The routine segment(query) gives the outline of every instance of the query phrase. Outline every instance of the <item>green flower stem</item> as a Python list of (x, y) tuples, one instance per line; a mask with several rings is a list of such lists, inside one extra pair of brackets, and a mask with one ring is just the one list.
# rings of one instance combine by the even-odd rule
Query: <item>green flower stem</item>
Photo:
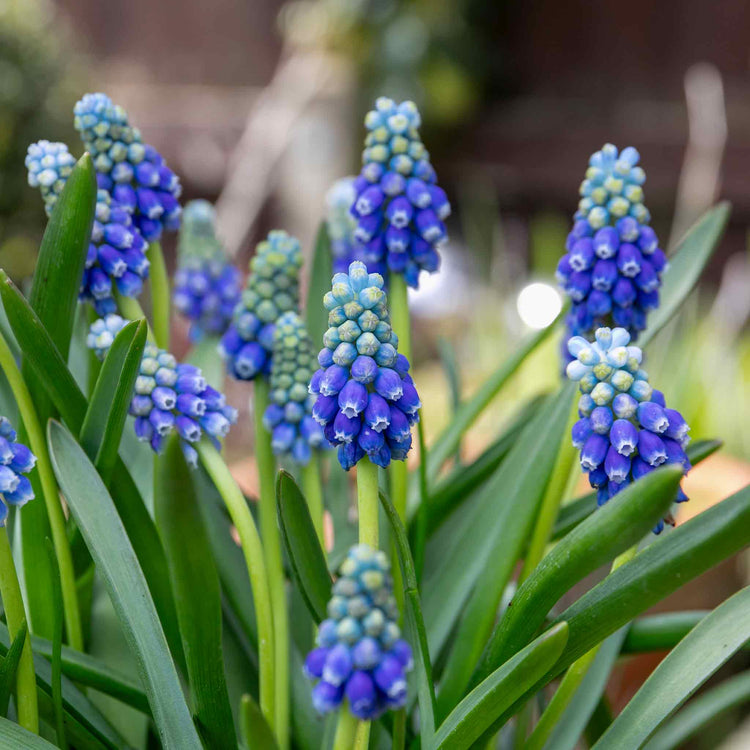
[(575, 460), (576, 450), (570, 440), (570, 431), (577, 418), (577, 398), (573, 399), (567, 428), (563, 434), (552, 474), (544, 493), (520, 576), (519, 585), (528, 577), (543, 558), (557, 518), (561, 502), (572, 489), (580, 474), (580, 470)]
[(149, 276), (150, 280), (153, 326), (156, 343), (162, 349), (169, 350), (170, 328), (170, 292), (168, 274), (160, 242), (151, 242), (147, 248), (146, 255), (150, 263)]
[(156, 343), (156, 340), (153, 329), (146, 315), (137, 299), (115, 293), (119, 311), (123, 318), (130, 321), (143, 319), (146, 320), (148, 328), (147, 334), (149, 342)]
[(378, 466), (365, 455), (357, 465), (358, 508), (359, 514), (359, 541), (376, 550), (379, 545), (379, 528), (378, 524), (379, 510)]
[(79, 651), (83, 651), (83, 640), (74, 569), (66, 528), (66, 524), (58, 489), (50, 461), (46, 441), (38, 419), (32, 398), (5, 338), (0, 334), (0, 365), (8, 380), (18, 407), (21, 418), (29, 439), (29, 446), (38, 461), (36, 466), (42, 488), (45, 505), (49, 519), (55, 551), (58, 561), (63, 597), (67, 640), (70, 646)]
[(203, 465), (221, 495), (239, 535), (252, 589), (258, 633), (260, 709), (272, 730), (275, 725), (274, 635), (274, 629), (269, 584), (260, 537), (246, 500), (217, 450), (207, 441), (203, 441), (196, 446)]
[[(558, 688), (545, 710), (525, 745), (523, 750), (541, 750), (545, 745), (550, 735), (563, 713), (570, 703), (592, 665), (599, 651), (601, 643), (581, 657), (568, 668)], [(637, 545), (623, 553), (614, 560), (611, 569), (611, 573), (634, 558), (638, 549)]]
[(367, 722), (360, 722), (356, 731), (354, 745), (354, 750), (365, 750), (369, 747), (370, 729), (371, 725), (369, 721)]
[(333, 750), (351, 750), (354, 746), (356, 732), (359, 722), (351, 713), (348, 709), (348, 705), (345, 702), (340, 709), (340, 713), (333, 744)]
[[(26, 619), (24, 606), (7, 530), (3, 527), (0, 531), (0, 593), (6, 617), (11, 640), (14, 638)], [(36, 684), (30, 634), (26, 635), (16, 675), (17, 697), (17, 708), (19, 724), (30, 732), (37, 733), (39, 728)]]
[[(411, 362), (411, 342), (410, 317), (408, 303), (408, 288), (403, 275), (394, 272), (389, 279), (389, 297), (391, 320), (392, 326), (398, 338), (398, 350)], [(393, 461), (390, 468), (392, 501), (402, 521), (406, 519), (408, 481), (408, 469), (406, 461)]]
[(278, 527), (275, 488), (276, 463), (271, 444), (271, 436), (263, 424), (263, 416), (269, 402), (269, 385), (266, 378), (260, 377), (254, 381), (255, 450), (258, 469), (260, 492), (259, 507), (261, 534), (271, 597), (275, 642), (275, 687), (276, 735), (280, 750), (285, 750), (289, 743), (289, 630), (285, 584), (280, 536)]
[(325, 544), (323, 522), (324, 507), (323, 500), (320, 468), (321, 456), (320, 451), (315, 450), (308, 464), (303, 467), (302, 474), (302, 480), (304, 493), (319, 543), (325, 554)]

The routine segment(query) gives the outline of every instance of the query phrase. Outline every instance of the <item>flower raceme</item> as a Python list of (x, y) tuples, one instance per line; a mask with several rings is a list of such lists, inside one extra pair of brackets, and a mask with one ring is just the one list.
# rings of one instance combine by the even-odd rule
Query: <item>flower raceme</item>
[[(129, 210), (115, 200), (107, 190), (100, 188), (97, 192), (95, 214), (80, 292), (80, 298), (91, 303), (99, 316), (116, 312), (117, 305), (113, 295), (115, 290), (124, 296), (137, 297), (141, 292), (149, 271), (149, 262), (145, 254), (147, 244), (133, 223)], [(51, 215), (54, 206), (76, 161), (66, 145), (42, 140), (29, 146), (25, 162), (28, 172), (28, 184), (40, 189), (47, 214)]]
[[(352, 215), (351, 208), (357, 196), (354, 177), (345, 177), (338, 180), (331, 186), (326, 195), (326, 225), (330, 241), (333, 269), (333, 273), (346, 273), (351, 262), (358, 260), (365, 261), (363, 246), (355, 239), (354, 234), (357, 227), (357, 219)], [(371, 272), (377, 272), (384, 276), (387, 272), (386, 263), (369, 261), (368, 268)]]
[(362, 260), (374, 271), (376, 264), (386, 263), (389, 272), (402, 274), (410, 286), (417, 288), (420, 271), (436, 272), (440, 261), (438, 251), (447, 236), (444, 220), (450, 215), (450, 206), (445, 193), (436, 183), (437, 178), (419, 134), (420, 116), (415, 104), (409, 101), (399, 104), (382, 96), (375, 102), (375, 108), (366, 115), (365, 124), (367, 131), (362, 168), (354, 183), (356, 195), (351, 211), (357, 222), (353, 238), (362, 245)]
[(302, 262), (302, 255), (298, 240), (281, 230), (274, 230), (258, 246), (250, 265), (250, 275), (240, 301), (235, 310), (232, 322), (222, 338), (219, 351), (227, 361), (228, 372), (240, 380), (252, 380), (259, 375), (268, 375), (271, 369), (275, 323), (283, 313), (297, 310), (299, 303), (299, 272)]
[(205, 335), (220, 336), (227, 330), (241, 295), (241, 275), (239, 269), (227, 261), (224, 251), (215, 234), (215, 210), (208, 201), (196, 200), (188, 203), (184, 208), (178, 246), (178, 267), (174, 280), (173, 301), (179, 312), (191, 321), (190, 334), (191, 341), (198, 341)]
[(346, 697), (352, 714), (363, 721), (375, 719), (388, 709), (398, 709), (405, 706), (407, 695), (406, 673), (412, 668), (412, 652), (408, 643), (403, 640), (397, 623), (399, 614), (392, 590), (393, 586), (387, 556), (381, 551), (376, 551), (365, 545), (357, 545), (350, 549), (340, 569), (340, 576), (333, 587), (333, 595), (328, 604), (328, 617), (319, 626), (315, 649), (306, 657), (305, 670), (308, 677), (318, 681), (312, 692), (313, 705), (321, 713), (327, 713), (339, 707)]
[(94, 161), (99, 186), (108, 190), (114, 199), (132, 213), (136, 225), (147, 242), (159, 241), (164, 229), (173, 231), (179, 227), (181, 208), (179, 202), (181, 186), (178, 178), (154, 147), (143, 143), (140, 131), (130, 124), (126, 111), (103, 93), (85, 94), (74, 108), (74, 125)]
[(290, 458), (298, 464), (307, 464), (311, 457), (312, 449), (321, 448), (326, 442), (321, 428), (311, 415), (314, 398), (307, 390), (313, 372), (315, 360), (310, 338), (299, 315), (294, 312), (287, 312), (280, 317), (275, 325), (273, 355), (273, 365), (270, 381), (270, 402), (263, 416), (264, 426), (272, 434), (272, 449), (277, 456)]
[[(135, 431), (139, 440), (149, 443), (154, 452), (160, 453), (173, 430), (179, 434), (183, 452), (191, 467), (197, 464), (197, 452), (191, 444), (196, 443), (205, 435), (218, 447), (218, 441), (226, 436), (231, 425), (237, 421), (237, 410), (227, 404), (224, 395), (208, 385), (199, 368), (178, 362), (173, 355), (148, 343), (145, 348), (129, 409), (130, 414), (135, 418)], [(94, 351), (99, 359), (104, 359), (117, 334), (127, 322), (117, 315), (109, 315), (92, 323), (87, 339), (87, 346)]]
[(656, 233), (648, 224), (651, 216), (642, 202), (645, 173), (637, 164), (640, 155), (632, 146), (620, 152), (611, 144), (607, 144), (591, 157), (585, 179), (580, 188), (581, 198), (573, 227), (566, 240), (566, 252), (558, 263), (557, 278), (573, 303), (567, 318), (569, 334), (590, 337), (599, 326), (611, 325), (627, 329), (634, 338), (646, 325), (647, 312), (658, 307), (661, 276), (667, 264), (664, 252), (660, 249)]
[(391, 460), (405, 460), (412, 444), (411, 425), (418, 422), (419, 398), (409, 373), (409, 363), (405, 356), (397, 352), (398, 340), (390, 325), (383, 277), (378, 274), (370, 274), (363, 263), (356, 261), (350, 265), (348, 274), (335, 274), (331, 291), (324, 296), (324, 304), (329, 313), (329, 327), (324, 336), (324, 347), (317, 358), (320, 366), (311, 379), (309, 391), (317, 396), (312, 415), (323, 427), (328, 442), (339, 446), (338, 457), (343, 468), (348, 470), (366, 455), (376, 464), (387, 468)]
[[(569, 354), (575, 358), (566, 366), (569, 379), (580, 382), (579, 418), (572, 430), (573, 445), (580, 450), (581, 467), (587, 472), (591, 486), (596, 489), (598, 504), (602, 505), (632, 482), (665, 463), (681, 463), (685, 474), (692, 467), (683, 449), (689, 441), (689, 427), (680, 413), (667, 407), (662, 392), (651, 388), (645, 371), (641, 369), (642, 355), (641, 349), (630, 344), (630, 334), (623, 328), (598, 328), (593, 343), (577, 335), (568, 341)], [(676, 503), (686, 501), (687, 497), (680, 488), (675, 498)], [(664, 528), (664, 522), (660, 521), (654, 530), (657, 534)]]
[(30, 481), (26, 476), (34, 467), (37, 460), (26, 445), (16, 442), (17, 434), (6, 417), (0, 415), (0, 527), (4, 527), (8, 516), (9, 506), (20, 507), (35, 497)]

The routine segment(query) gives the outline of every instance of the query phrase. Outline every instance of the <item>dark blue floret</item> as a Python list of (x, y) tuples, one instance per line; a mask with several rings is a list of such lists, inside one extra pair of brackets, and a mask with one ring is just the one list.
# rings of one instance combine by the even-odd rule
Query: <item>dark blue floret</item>
[(174, 231), (179, 227), (181, 210), (179, 202), (181, 187), (178, 177), (165, 163), (163, 158), (155, 148), (142, 142), (140, 131), (129, 123), (127, 114), (123, 108), (113, 103), (109, 97), (101, 93), (85, 95), (74, 107), (74, 125), (94, 161), (99, 187), (108, 190), (116, 201), (125, 207), (133, 216), (135, 224), (147, 242), (158, 241), (164, 229)]
[(408, 371), (409, 364), (405, 357), (397, 352), (398, 340), (390, 325), (382, 275), (370, 273), (364, 263), (356, 261), (350, 265), (348, 274), (338, 273), (333, 278), (332, 291), (325, 294), (324, 303), (329, 313), (329, 327), (324, 336), (324, 347), (317, 358), (321, 368), (311, 377), (309, 392), (317, 396), (311, 415), (322, 425), (326, 439), (339, 447), (338, 456), (341, 464), (347, 471), (366, 455), (375, 463), (384, 467), (392, 460), (404, 460), (411, 447), (411, 425), (418, 421), (420, 404), (418, 395)]
[[(598, 505), (602, 505), (628, 485), (664, 463), (678, 463), (686, 474), (691, 466), (684, 449), (689, 441), (687, 424), (679, 412), (665, 407), (663, 395), (650, 387), (646, 372), (641, 369), (642, 353), (638, 347), (630, 345), (631, 335), (623, 328), (598, 328), (593, 343), (577, 335), (568, 341), (567, 348), (572, 360), (567, 367), (568, 378), (578, 382), (581, 395), (579, 402), (579, 419), (572, 428), (572, 443), (580, 452), (581, 466), (588, 474), (590, 484), (597, 492)], [(680, 488), (674, 502), (685, 502), (688, 498)], [(657, 534), (664, 528), (664, 522), (660, 521), (654, 530)], [(669, 516), (665, 521), (674, 523)]]
[(30, 482), (26, 475), (35, 467), (36, 459), (27, 446), (16, 442), (17, 435), (7, 418), (0, 416), (0, 527), (5, 527), (10, 505), (19, 508), (34, 498), (34, 493)]
[[(205, 435), (217, 446), (237, 420), (237, 410), (227, 404), (224, 395), (208, 385), (200, 369), (192, 365), (179, 363), (173, 355), (148, 343), (145, 348), (129, 411), (135, 419), (134, 427), (138, 439), (149, 444), (156, 454), (161, 452), (169, 435), (176, 430), (180, 437), (183, 452), (190, 466), (196, 466), (198, 455), (193, 445)], [(92, 323), (86, 344), (101, 360), (105, 357), (117, 334), (127, 322), (117, 315), (109, 315)]]
[(340, 570), (340, 576), (333, 588), (333, 595), (328, 604), (328, 618), (319, 625), (316, 647), (307, 656), (304, 668), (306, 675), (316, 682), (312, 692), (313, 704), (318, 712), (327, 713), (338, 708), (346, 697), (353, 715), (362, 720), (373, 720), (389, 709), (396, 710), (406, 705), (407, 693), (406, 674), (412, 669), (412, 650), (402, 637), (397, 623), (399, 615), (392, 589), (393, 585), (387, 555), (362, 544), (351, 548)]

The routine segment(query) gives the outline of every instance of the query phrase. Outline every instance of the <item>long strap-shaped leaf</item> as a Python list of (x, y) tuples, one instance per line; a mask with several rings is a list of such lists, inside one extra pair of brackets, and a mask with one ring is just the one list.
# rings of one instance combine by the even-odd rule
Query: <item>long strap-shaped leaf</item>
[(199, 500), (192, 479), (192, 474), (184, 458), (177, 437), (172, 436), (163, 455), (157, 460), (154, 499), (157, 524), (165, 549), (176, 602), (195, 714), (204, 740), (208, 747), (234, 748), (237, 742), (223, 667), (221, 595), (218, 575), (198, 506)]
[(510, 705), (545, 673), (557, 661), (565, 646), (568, 636), (568, 626), (562, 621), (543, 634), (490, 675), (461, 701), (441, 725), (435, 738), (435, 747), (453, 750), (460, 750), (471, 747)]
[(5, 718), (0, 717), (0, 746), (17, 750), (54, 750), (55, 746), (37, 735), (31, 733), (21, 727), (17, 724)]
[(58, 422), (50, 422), (48, 435), (53, 463), (58, 480), (105, 584), (141, 673), (163, 747), (185, 750), (202, 748), (181, 688), (177, 673), (145, 579), (132, 546), (107, 490), (95, 469), (72, 435)]
[(681, 705), (745, 643), (750, 639), (750, 587), (746, 587), (723, 603), (710, 614), (674, 648), (649, 677), (594, 747), (599, 750), (614, 747), (638, 747), (657, 729), (659, 725)]
[(330, 290), (332, 273), (332, 258), (330, 248), (330, 240), (325, 222), (321, 222), (316, 236), (309, 279), (306, 312), (306, 326), (311, 339), (316, 346), (320, 345), (328, 325), (327, 320), (327, 312), (321, 302), (325, 293)]

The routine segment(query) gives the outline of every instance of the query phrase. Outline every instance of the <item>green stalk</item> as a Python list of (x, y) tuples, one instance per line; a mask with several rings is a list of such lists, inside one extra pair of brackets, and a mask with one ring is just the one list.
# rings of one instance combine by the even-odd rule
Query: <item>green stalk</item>
[(63, 597), (67, 640), (71, 647), (79, 651), (83, 651), (83, 641), (79, 605), (77, 595), (74, 569), (59, 492), (50, 461), (46, 441), (38, 419), (30, 393), (5, 338), (0, 334), (0, 366), (7, 378), (15, 398), (23, 424), (29, 439), (29, 446), (37, 461), (36, 467), (39, 474), (45, 505), (49, 519), (55, 551), (58, 561)]
[[(398, 338), (398, 350), (411, 362), (411, 344), (410, 317), (408, 303), (408, 287), (402, 274), (394, 273), (389, 278), (390, 289), (389, 294), (391, 321), (392, 326)], [(407, 505), (408, 477), (408, 469), (406, 461), (393, 461), (390, 468), (391, 478), (391, 491), (392, 501), (398, 513), (400, 519), (405, 522)]]
[(162, 349), (169, 350), (170, 328), (170, 292), (168, 274), (160, 242), (151, 242), (147, 248), (146, 255), (151, 264), (149, 274), (150, 280), (153, 326), (156, 343)]
[(308, 464), (302, 468), (302, 480), (304, 493), (319, 542), (324, 552), (326, 552), (323, 522), (324, 508), (320, 469), (321, 456), (320, 451), (315, 450)]
[[(3, 527), (0, 531), (0, 593), (5, 611), (11, 643), (26, 619), (24, 606), (7, 530)], [(27, 634), (23, 646), (16, 677), (18, 722), (22, 727), (36, 734), (39, 728), (36, 683), (31, 645), (31, 636)]]
[(276, 721), (275, 706), (274, 654), (274, 628), (270, 592), (261, 540), (246, 500), (217, 450), (208, 441), (203, 441), (196, 446), (203, 465), (221, 495), (239, 535), (251, 585), (255, 609), (258, 635), (260, 708), (269, 726), (273, 729)]
[(341, 705), (339, 720), (337, 726), (333, 744), (333, 750), (350, 750), (354, 747), (355, 737), (359, 723), (348, 709), (348, 707), (345, 703)]
[(154, 332), (143, 309), (137, 299), (115, 293), (116, 300), (121, 314), (125, 319), (130, 321), (143, 319), (147, 321), (148, 330), (147, 334), (148, 340), (152, 343), (156, 343)]
[[(582, 656), (568, 668), (558, 688), (545, 710), (525, 745), (523, 750), (541, 750), (544, 746), (563, 713), (570, 703), (592, 665), (602, 645), (598, 645)], [(615, 559), (611, 568), (611, 573), (631, 560), (637, 554), (637, 545), (627, 550)]]
[(289, 744), (289, 631), (285, 583), (280, 536), (278, 527), (275, 488), (276, 463), (271, 444), (271, 436), (263, 424), (263, 416), (269, 402), (269, 385), (267, 379), (260, 377), (254, 381), (255, 448), (260, 488), (259, 507), (261, 534), (271, 597), (275, 645), (275, 658), (274, 662), (275, 686), (276, 735), (280, 750), (285, 750)]

